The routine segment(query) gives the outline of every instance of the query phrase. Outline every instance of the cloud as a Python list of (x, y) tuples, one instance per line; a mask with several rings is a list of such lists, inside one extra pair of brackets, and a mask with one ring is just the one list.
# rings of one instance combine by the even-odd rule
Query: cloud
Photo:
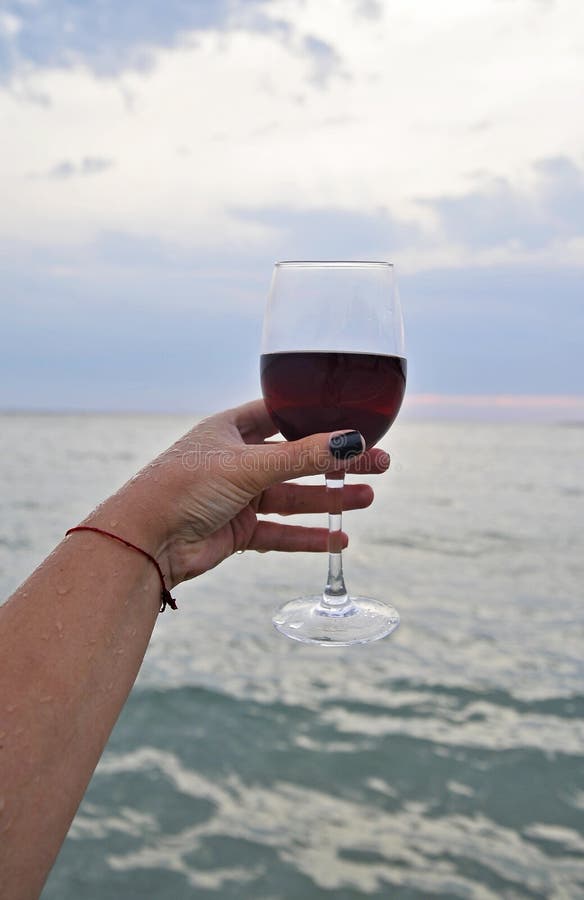
[(538, 250), (556, 241), (584, 237), (584, 172), (570, 158), (558, 156), (540, 160), (534, 167), (535, 181), (531, 190), (518, 188), (505, 178), (483, 179), (479, 187), (465, 194), (446, 195), (420, 200), (421, 204), (433, 210), (437, 217), (440, 230), (447, 238), (473, 248), (490, 248), (509, 246), (520, 249)]
[(340, 56), (331, 44), (309, 34), (304, 40), (302, 46), (302, 51), (308, 55), (312, 63), (312, 72), (309, 79), (312, 83), (320, 87), (326, 87), (330, 79), (333, 75), (338, 73), (340, 66)]
[(355, 7), (355, 11), (357, 15), (372, 21), (379, 21), (383, 15), (383, 8), (381, 2), (378, 0), (357, 0)]
[(341, 72), (341, 59), (336, 49), (326, 40), (271, 12), (278, 7), (273, 0), (218, 0), (214, 2), (174, 0), (160, 4), (156, 0), (124, 0), (123, 5), (113, 0), (91, 0), (81, 3), (76, 0), (8, 0), (0, 17), (0, 85), (3, 80), (15, 96), (33, 103), (50, 105), (51, 97), (30, 87), (31, 74), (40, 69), (72, 69), (82, 64), (98, 77), (116, 77), (127, 70), (147, 75), (158, 63), (161, 50), (194, 45), (197, 34), (213, 32), (220, 36), (214, 53), (229, 54), (229, 42), (224, 40), (225, 36), (245, 33), (271, 37), (309, 66), (303, 80), (319, 88), (326, 88), (334, 74), (341, 74), (348, 79), (348, 72)]
[(312, 209), (298, 209), (283, 207), (243, 208), (230, 210), (239, 220), (267, 226), (271, 233), (271, 246), (275, 253), (288, 258), (383, 258), (406, 244), (414, 243), (420, 238), (416, 225), (395, 219), (386, 209), (365, 213), (332, 207)]
[(61, 161), (53, 166), (43, 175), (34, 177), (44, 177), (50, 179), (61, 180), (76, 177), (83, 177), (96, 175), (105, 172), (115, 164), (111, 158), (91, 157), (84, 157), (79, 163), (75, 163), (68, 160)]
[[(533, 232), (521, 246), (546, 240), (536, 230), (545, 228), (518, 197), (513, 173), (529, 171), (532, 160), (562, 154), (577, 161), (581, 147), (577, 87), (572, 75), (582, 61), (567, 39), (584, 13), (573, 19), (560, 9), (546, 26), (545, 40), (536, 27), (539, 17), (522, 4), (502, 3), (488, 15), (485, 6), (454, 5), (446, 22), (432, 3), (412, 14), (407, 0), (382, 4), (384, 15), (375, 24), (356, 13), (356, 2), (305, 0), (170, 1), (168, 5), (130, 0), (114, 8), (112, 0), (37, 0), (34, 5), (8, 0), (11, 40), (27, 65), (0, 93), (0, 117), (11, 124), (2, 134), (3, 173), (0, 235), (4, 238), (30, 237), (34, 240), (90, 239), (101, 230), (147, 232), (160, 238), (218, 245), (225, 241), (228, 207), (344, 209), (366, 215), (377, 207), (389, 209), (400, 222), (415, 219), (426, 228), (437, 219), (445, 241), (406, 260), (408, 267), (462, 262), (455, 241), (466, 239), (466, 211), (455, 206), (469, 192), (468, 171), (498, 172), (501, 181), (470, 184), (482, 206), (476, 213), (474, 240), (464, 246), (500, 246), (500, 222), (492, 222), (493, 237), (478, 234), (496, 200), (506, 216), (513, 202), (517, 232), (525, 222)], [(120, 78), (95, 77), (96, 54), (113, 51), (120, 66), (146, 46), (155, 54), (156, 66), (147, 72), (124, 72)], [(88, 150), (95, 156), (116, 161), (106, 178), (80, 178), (65, 168), (43, 183), (31, 180), (28, 173), (46, 173), (57, 163), (78, 164)], [(546, 93), (531, 71), (546, 39)], [(251, 226), (229, 234), (229, 240), (263, 240), (265, 230), (252, 231)], [(418, 195), (443, 204), (442, 217), (428, 205), (413, 202)], [(41, 42), (42, 29), (53, 41), (52, 50)], [(574, 246), (562, 258), (576, 258)]]
[(244, 9), (247, 20), (258, 30), (266, 30), (267, 18), (252, 18), (251, 14), (268, 6), (269, 0), (239, 0), (234, 4), (226, 0), (214, 0), (210, 2), (194, 2), (190, 0), (165, 0), (164, 4), (155, 0), (103, 0), (99, 3), (74, 0), (38, 0), (33, 4), (20, 0), (6, 0), (0, 21), (0, 72), (8, 76), (24, 63), (36, 66), (69, 67), (83, 60), (97, 75), (114, 75), (126, 69), (148, 69), (153, 63), (151, 48), (176, 46), (186, 32), (224, 28), (239, 10)]
[(521, 421), (575, 424), (579, 423), (584, 424), (584, 395), (552, 394), (535, 395), (525, 394), (461, 394), (415, 394), (408, 391), (400, 417), (442, 419), (505, 421), (515, 422)]

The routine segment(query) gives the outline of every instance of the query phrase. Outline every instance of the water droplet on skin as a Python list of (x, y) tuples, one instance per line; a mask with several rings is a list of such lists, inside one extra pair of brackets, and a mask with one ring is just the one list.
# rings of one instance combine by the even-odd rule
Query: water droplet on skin
[(12, 817), (4, 826), (1, 830), (0, 828), (0, 833), (7, 834), (10, 829), (12, 825), (13, 819)]
[(62, 635), (63, 630), (63, 626), (61, 622), (60, 621), (56, 621), (55, 625), (59, 635)]
[(57, 587), (57, 594), (62, 596), (66, 594), (71, 591), (70, 587), (61, 585), (61, 586)]

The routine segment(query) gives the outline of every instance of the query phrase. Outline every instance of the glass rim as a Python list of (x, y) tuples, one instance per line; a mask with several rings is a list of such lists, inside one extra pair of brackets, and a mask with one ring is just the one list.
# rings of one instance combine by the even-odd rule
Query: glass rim
[(283, 260), (275, 263), (276, 268), (282, 267), (331, 268), (349, 268), (353, 267), (357, 268), (376, 267), (393, 268), (394, 264), (387, 261), (351, 260)]

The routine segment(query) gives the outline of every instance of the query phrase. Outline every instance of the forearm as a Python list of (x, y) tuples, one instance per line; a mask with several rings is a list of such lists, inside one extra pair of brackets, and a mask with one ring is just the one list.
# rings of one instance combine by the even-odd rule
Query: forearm
[[(138, 673), (159, 610), (160, 584), (155, 568), (141, 555), (109, 539), (93, 533), (77, 533), (64, 540), (0, 610), (0, 645), (4, 648), (0, 672), (0, 886), (10, 900), (37, 897), (67, 831), (114, 724)], [(107, 528), (155, 552), (150, 530), (136, 517), (125, 512), (119, 498), (112, 498), (88, 522)]]

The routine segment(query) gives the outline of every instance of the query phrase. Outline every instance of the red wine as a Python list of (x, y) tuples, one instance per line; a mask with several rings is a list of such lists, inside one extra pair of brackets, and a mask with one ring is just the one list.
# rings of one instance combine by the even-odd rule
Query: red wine
[(339, 352), (285, 352), (262, 355), (260, 365), (263, 395), (270, 415), (284, 437), (289, 440), (299, 439), (310, 434), (350, 428), (359, 430), (365, 439), (368, 447), (373, 446), (389, 428), (398, 414), (404, 395), (406, 379), (406, 360), (400, 357), (365, 353)]

